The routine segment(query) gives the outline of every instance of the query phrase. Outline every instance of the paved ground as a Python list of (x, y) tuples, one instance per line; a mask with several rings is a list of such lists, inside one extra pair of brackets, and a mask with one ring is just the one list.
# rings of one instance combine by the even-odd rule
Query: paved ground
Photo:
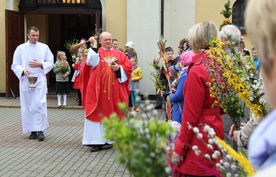
[[(117, 152), (112, 149), (91, 153), (89, 148), (81, 144), (83, 128), (84, 113), (82, 107), (77, 105), (77, 97), (75, 93), (68, 96), (67, 106), (61, 108), (57, 106), (57, 100), (56, 95), (47, 95), (48, 107), (48, 116), (50, 127), (45, 132), (46, 139), (42, 142), (28, 139), (29, 134), (22, 135), (20, 112), (20, 98), (12, 98), (0, 97), (0, 176), (7, 177), (9, 176), (14, 177), (73, 177), (127, 177), (131, 176), (127, 170), (116, 161)], [(226, 129), (226, 136), (231, 123), (230, 119), (224, 117), (224, 121)], [(160, 110), (160, 117), (164, 117), (164, 111)]]
[[(20, 112), (20, 97), (14, 98), (0, 97), (0, 177), (18, 177), (77, 177), (127, 177), (131, 176), (127, 170), (116, 161), (117, 152), (112, 149), (91, 153), (89, 147), (83, 146), (81, 141), (82, 139), (84, 116), (83, 110), (81, 106), (77, 106), (77, 94), (69, 94), (66, 107), (58, 107), (56, 95), (51, 94), (47, 96), (48, 108), (48, 116), (50, 128), (45, 131), (46, 140), (42, 142), (28, 139), (29, 134), (22, 135)], [(160, 117), (164, 117), (164, 112), (160, 110)]]
[(129, 177), (130, 175), (127, 170), (116, 161), (116, 153), (113, 149), (92, 153), (90, 152), (88, 147), (82, 146), (81, 141), (82, 137), (84, 113), (81, 107), (77, 106), (76, 95), (71, 95), (68, 101), (68, 109), (58, 108), (55, 96), (50, 94), (48, 97), (48, 113), (50, 127), (45, 132), (46, 139), (42, 142), (28, 139), (29, 134), (22, 135), (19, 101), (19, 97), (15, 99), (11, 98), (0, 97), (0, 154), (0, 176), (6, 177), (10, 176), (15, 177), (20, 176), (25, 177), (32, 177), (36, 176), (41, 177), (72, 177), (87, 177)]
[[(15, 108), (15, 107), (19, 108), (20, 104), (20, 97), (14, 97), (16, 98), (10, 97), (0, 97), (0, 107), (2, 107)], [(77, 94), (76, 93), (70, 94), (69, 93), (67, 100), (67, 106), (63, 108), (71, 108), (82, 109), (82, 107), (80, 106), (78, 106), (77, 98)], [(58, 108), (57, 98), (56, 95), (52, 94), (49, 94), (47, 97), (47, 102), (48, 108)], [(62, 102), (63, 104), (63, 99)]]

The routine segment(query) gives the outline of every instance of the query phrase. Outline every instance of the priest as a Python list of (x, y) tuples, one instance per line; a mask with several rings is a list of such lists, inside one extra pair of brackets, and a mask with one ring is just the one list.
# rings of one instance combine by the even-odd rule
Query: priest
[[(125, 102), (128, 106), (129, 95), (130, 93), (129, 84), (132, 68), (132, 64), (125, 54), (118, 50), (112, 49), (112, 35), (107, 32), (102, 32), (99, 36), (99, 42), (101, 46), (96, 54), (90, 47), (85, 65), (90, 66), (88, 83), (86, 84), (86, 88), (82, 88), (86, 91), (82, 94), (85, 101), (84, 106), (86, 118), (84, 124), (84, 130), (82, 144), (85, 145), (91, 146), (91, 152), (95, 152), (105, 148), (111, 147), (112, 143), (104, 138), (105, 136), (103, 126), (101, 122), (104, 117), (109, 117), (115, 111), (120, 118), (124, 116), (122, 111), (118, 107), (118, 102)], [(96, 43), (96, 39), (94, 37), (90, 38), (91, 44)]]

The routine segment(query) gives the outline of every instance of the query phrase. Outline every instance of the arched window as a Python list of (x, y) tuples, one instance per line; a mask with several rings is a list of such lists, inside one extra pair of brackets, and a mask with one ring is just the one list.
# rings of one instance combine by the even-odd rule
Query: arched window
[(243, 33), (245, 33), (244, 20), (244, 14), (246, 6), (246, 1), (244, 0), (238, 0), (233, 4), (232, 23), (238, 27), (241, 31)]

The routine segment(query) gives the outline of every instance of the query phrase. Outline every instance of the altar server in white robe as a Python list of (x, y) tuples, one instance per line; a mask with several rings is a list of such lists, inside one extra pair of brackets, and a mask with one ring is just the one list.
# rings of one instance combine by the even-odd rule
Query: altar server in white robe
[[(14, 52), (13, 61), (11, 68), (19, 80), (20, 101), (22, 122), (23, 134), (27, 133), (31, 133), (28, 139), (37, 139), (42, 142), (45, 138), (43, 132), (48, 128), (47, 107), (47, 101), (46, 97), (47, 91), (47, 83), (46, 74), (52, 70), (54, 63), (53, 55), (48, 46), (38, 41), (39, 37), (39, 29), (33, 26), (27, 30), (28, 41), (18, 46)], [(38, 77), (35, 83), (31, 85), (29, 81), (30, 77)]]

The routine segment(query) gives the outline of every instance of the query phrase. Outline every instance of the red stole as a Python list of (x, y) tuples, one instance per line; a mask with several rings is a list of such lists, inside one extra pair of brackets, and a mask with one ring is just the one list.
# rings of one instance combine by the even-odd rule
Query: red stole
[(91, 67), (87, 65), (86, 64), (87, 57), (85, 57), (84, 61), (82, 63), (80, 70), (79, 79), (80, 77), (80, 84), (81, 88), (80, 88), (82, 99), (82, 105), (85, 110), (86, 95), (86, 92), (87, 86), (89, 79), (90, 75)]
[[(121, 119), (123, 115), (121, 110), (119, 109), (118, 104), (120, 102), (125, 102), (128, 107), (129, 93), (130, 93), (129, 88), (129, 82), (131, 74), (132, 68), (132, 64), (125, 54), (118, 50), (105, 50), (101, 47), (98, 52), (100, 57), (99, 64), (91, 71), (89, 79), (86, 87), (85, 96), (84, 94), (85, 99), (85, 103), (84, 109), (85, 107), (86, 118), (91, 121), (97, 122), (101, 122), (104, 117), (109, 117), (115, 111)], [(118, 59), (118, 64), (122, 66), (127, 76), (128, 80), (123, 83), (119, 83), (118, 78), (113, 70), (112, 72), (111, 63), (114, 59)]]

